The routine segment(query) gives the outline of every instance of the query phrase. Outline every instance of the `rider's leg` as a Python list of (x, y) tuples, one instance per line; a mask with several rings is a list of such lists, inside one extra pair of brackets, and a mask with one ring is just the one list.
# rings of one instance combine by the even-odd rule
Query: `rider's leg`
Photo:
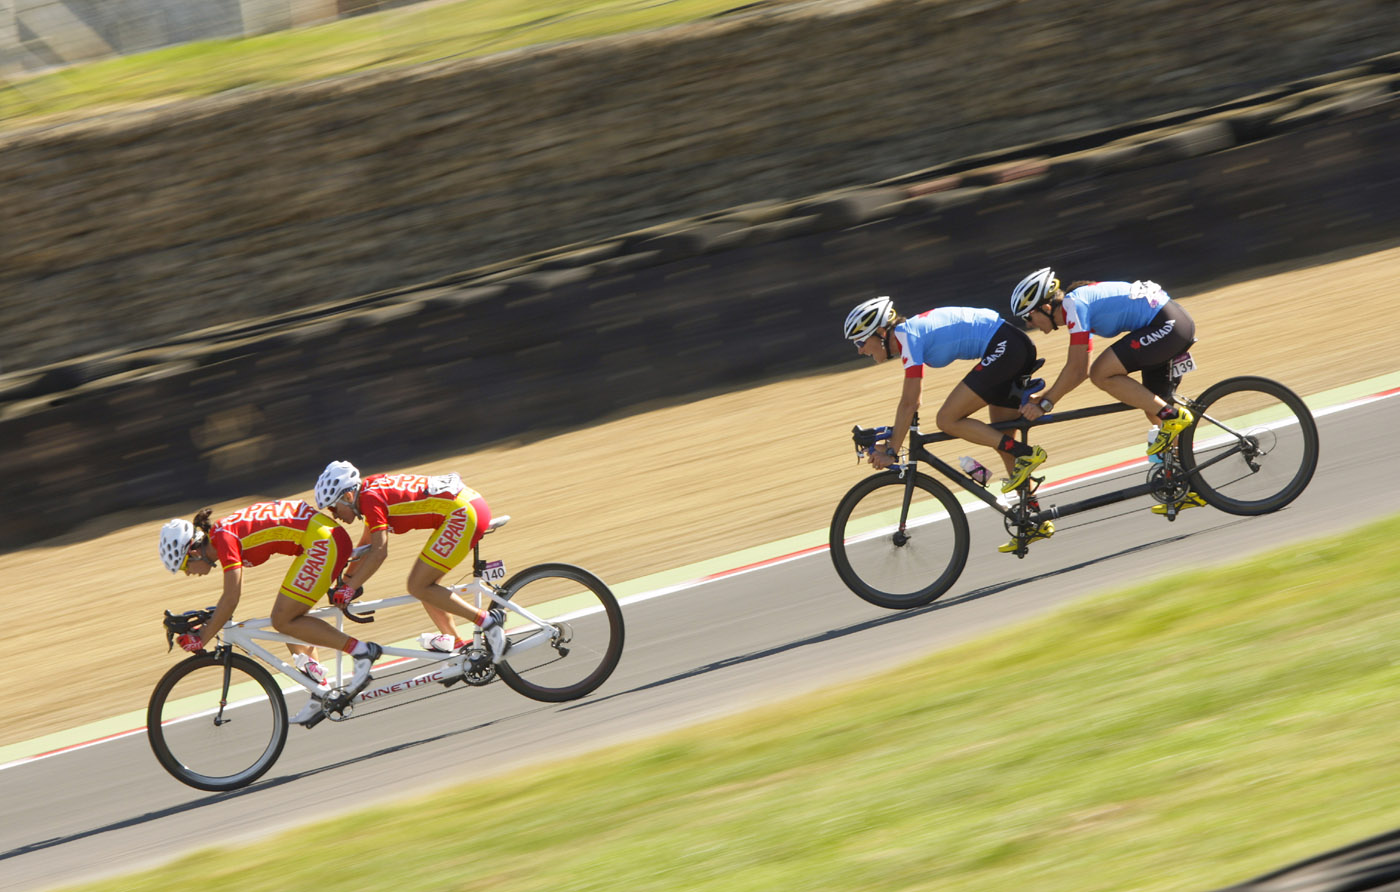
[(407, 582), (408, 593), (422, 602), (430, 618), (439, 630), (460, 640), (453, 616), (463, 617), (480, 626), (489, 614), (467, 603), (440, 583), (442, 578), (468, 556), (490, 523), (491, 515), (489, 506), (479, 497), (468, 500), (465, 495), (459, 497), (457, 507), (444, 518), (443, 522), (430, 537), (411, 569)]
[(1143, 410), (1151, 424), (1159, 422), (1159, 413), (1167, 406), (1166, 402), (1137, 380), (1133, 379), (1113, 349), (1104, 351), (1091, 365), (1090, 377), (1094, 384), (1121, 402)]
[(433, 625), (440, 633), (453, 639), (454, 646), (461, 647), (462, 640), (457, 630), (454, 617), (449, 613), (423, 602), (423, 607)]
[[(969, 416), (987, 406), (987, 402), (973, 391), (965, 382), (958, 382), (936, 414), (936, 424), (941, 431), (971, 443), (988, 447), (996, 451), (1003, 461), (1009, 477), (1015, 460), (1015, 455), (1000, 448), (1003, 441), (1003, 434), (981, 420)], [(992, 421), (1005, 421), (1019, 416), (1019, 412), (993, 405), (990, 409)]]
[(428, 606), (471, 620), (482, 629), (493, 660), (501, 658), (508, 648), (504, 633), (504, 607), (480, 611), (440, 584), (443, 573), (420, 557), (410, 572), (408, 587), (410, 593)]
[[(1014, 420), (1020, 417), (1020, 410), (999, 406), (989, 406), (990, 417), (993, 423), (999, 423)], [(1015, 456), (1011, 453), (997, 448), (996, 453), (1001, 458), (1009, 478), (1014, 472)]]
[(277, 632), (314, 644), (343, 651), (350, 638), (319, 618), (306, 615), (312, 607), (285, 594), (278, 594), (271, 613), (272, 626)]
[[(407, 584), (409, 594), (423, 602), (431, 617), (435, 608), (439, 614), (449, 614), (468, 619), (474, 624), (480, 625), (486, 616), (486, 612), (468, 604), (440, 583), (446, 572), (424, 561), (421, 555), (411, 569)], [(440, 630), (455, 635), (455, 630), (448, 632), (439, 626)]]

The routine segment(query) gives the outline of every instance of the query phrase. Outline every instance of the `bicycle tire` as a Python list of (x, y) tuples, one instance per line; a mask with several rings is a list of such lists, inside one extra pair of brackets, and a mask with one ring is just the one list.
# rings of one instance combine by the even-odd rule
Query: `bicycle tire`
[[(197, 654), (173, 666), (158, 682), (148, 703), (147, 730), (149, 743), (159, 763), (175, 778), (196, 789), (219, 792), (241, 788), (256, 781), (276, 762), (285, 744), (290, 726), (284, 697), (269, 671), (250, 658), (237, 653), (229, 655), (232, 683), (245, 686), (229, 691), (244, 701), (222, 709), (224, 656), (206, 652)], [(221, 724), (214, 722), (211, 712), (224, 718)]]
[[(898, 471), (888, 471), (863, 478), (845, 494), (835, 510), (829, 533), (830, 554), (839, 577), (859, 598), (888, 609), (908, 609), (929, 604), (945, 594), (959, 578), (969, 556), (970, 534), (965, 512), (950, 489), (926, 474), (914, 472), (913, 486), (933, 498), (936, 505), (926, 500), (911, 509), (912, 525), (898, 525), (906, 482)], [(939, 511), (947, 516), (946, 528), (940, 521)]]
[[(1252, 516), (1278, 511), (1301, 495), (1315, 473), (1319, 452), (1319, 436), (1315, 420), (1301, 398), (1281, 383), (1259, 376), (1241, 376), (1219, 381), (1189, 404), (1197, 420), (1178, 437), (1178, 450), (1184, 470), (1191, 475), (1191, 487), (1210, 505), (1233, 515)], [(1250, 451), (1209, 464), (1213, 457), (1241, 442), (1232, 431), (1246, 436)]]
[[(625, 638), (625, 629), (621, 608), (608, 586), (596, 575), (580, 567), (563, 563), (546, 563), (529, 567), (512, 576), (502, 587), (508, 598), (530, 609), (549, 603), (551, 613), (562, 610), (563, 614), (543, 617), (568, 630), (569, 641), (553, 641), (512, 657), (509, 649), (497, 666), (499, 676), (513, 691), (540, 702), (564, 702), (587, 696), (607, 680), (619, 662)], [(512, 628), (508, 619), (508, 640), (515, 644), (538, 632), (538, 627)]]

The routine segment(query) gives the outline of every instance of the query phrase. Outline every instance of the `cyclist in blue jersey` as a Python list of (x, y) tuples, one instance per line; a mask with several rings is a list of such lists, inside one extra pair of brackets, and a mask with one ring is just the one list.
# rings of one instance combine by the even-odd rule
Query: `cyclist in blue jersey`
[[(1189, 409), (1170, 403), (1172, 391), (1168, 370), (1173, 358), (1187, 351), (1196, 338), (1192, 317), (1158, 285), (1150, 281), (1073, 282), (1068, 292), (1062, 290), (1053, 270), (1047, 266), (1026, 276), (1012, 291), (1011, 313), (1046, 334), (1065, 326), (1071, 338), (1065, 366), (1041, 399), (1028, 403), (1020, 412), (1031, 421), (1052, 410), (1055, 404), (1087, 378), (1118, 401), (1142, 409), (1157, 432), (1147, 450), (1149, 457), (1168, 449), (1180, 433), (1195, 420)], [(1090, 363), (1093, 335), (1121, 338)], [(1192, 492), (1186, 506), (1201, 506), (1205, 502)], [(1140, 371), (1141, 383), (1129, 375)]]
[[(873, 452), (869, 461), (879, 469), (895, 463), (921, 401), (924, 366), (944, 367), (956, 360), (978, 360), (945, 400), (934, 418), (939, 429), (955, 437), (995, 449), (1010, 476), (1001, 489), (1006, 493), (1018, 487), (1045, 458), (1045, 450), (1022, 443), (969, 416), (987, 406), (992, 422), (1017, 419), (1021, 403), (1019, 386), (1036, 368), (1037, 352), (1029, 337), (992, 310), (964, 307), (940, 307), (909, 318), (899, 315), (887, 295), (862, 302), (845, 318), (844, 336), (855, 343), (858, 352), (878, 363), (898, 357), (904, 366), (904, 383), (891, 436), (885, 449)], [(1054, 528), (1048, 526), (1040, 538), (1048, 538)]]

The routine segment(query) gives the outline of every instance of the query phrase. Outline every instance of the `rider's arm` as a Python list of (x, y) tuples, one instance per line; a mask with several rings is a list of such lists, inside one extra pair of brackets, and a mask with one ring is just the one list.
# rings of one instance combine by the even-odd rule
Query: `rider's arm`
[(231, 619), (241, 596), (241, 581), (242, 571), (241, 566), (226, 570), (223, 574), (223, 591), (216, 607), (210, 619), (201, 629), (199, 633), (203, 645), (207, 647), (226, 623)]
[(1056, 404), (1089, 377), (1089, 344), (1070, 344), (1065, 365), (1057, 377), (1055, 382), (1043, 396)]
[(353, 589), (363, 586), (378, 568), (382, 565), (388, 554), (388, 530), (384, 527), (371, 532), (367, 531), (363, 538), (368, 540), (369, 548), (357, 563), (353, 571), (344, 578), (343, 584)]
[(900, 400), (897, 406), (894, 428), (889, 443), (895, 454), (899, 452), (910, 429), (914, 416), (918, 409), (921, 401), (922, 377), (905, 377)]

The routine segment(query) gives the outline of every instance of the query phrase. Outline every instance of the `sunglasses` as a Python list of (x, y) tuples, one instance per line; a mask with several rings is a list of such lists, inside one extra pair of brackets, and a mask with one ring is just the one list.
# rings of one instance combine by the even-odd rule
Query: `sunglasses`
[(192, 546), (187, 552), (179, 568), (182, 572), (186, 569), (191, 559), (208, 562), (201, 553), (202, 543), (201, 544)]

